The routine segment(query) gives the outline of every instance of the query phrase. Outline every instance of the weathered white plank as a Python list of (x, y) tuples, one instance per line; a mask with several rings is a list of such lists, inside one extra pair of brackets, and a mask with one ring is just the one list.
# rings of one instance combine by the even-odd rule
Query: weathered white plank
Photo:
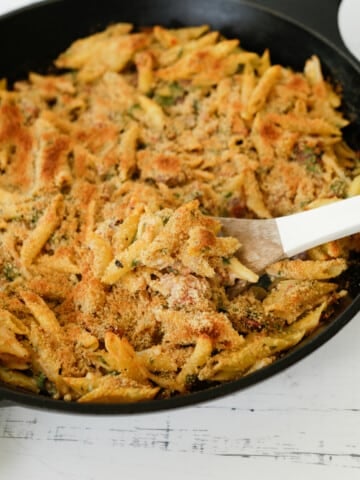
[[(230, 478), (241, 468), (241, 472), (250, 475), (260, 467), (269, 468), (278, 476), (295, 470), (315, 474), (317, 478), (329, 478), (345, 471), (345, 478), (360, 478), (360, 374), (359, 370), (360, 352), (356, 343), (360, 333), (359, 315), (347, 327), (314, 354), (282, 373), (241, 393), (195, 407), (154, 414), (117, 417), (69, 416), (14, 407), (0, 409), (0, 471), (6, 467), (7, 479), (19, 478), (22, 467), (42, 461), (41, 475), (53, 468), (54, 479), (57, 470), (67, 474), (74, 468), (74, 463), (80, 458), (92, 465), (105, 464), (105, 468), (132, 468), (132, 479), (142, 478), (143, 472), (139, 459), (157, 458), (163, 467), (171, 459), (177, 466), (172, 474), (173, 478), (182, 478), (179, 468), (184, 464), (193, 464), (197, 477), (201, 478), (202, 462), (206, 460), (207, 471), (219, 475), (224, 465), (228, 465)], [(76, 479), (89, 479), (86, 472), (82, 478), (78, 471)], [(60, 457), (65, 458), (68, 466), (58, 461)], [(16, 463), (10, 463), (15, 451)]]

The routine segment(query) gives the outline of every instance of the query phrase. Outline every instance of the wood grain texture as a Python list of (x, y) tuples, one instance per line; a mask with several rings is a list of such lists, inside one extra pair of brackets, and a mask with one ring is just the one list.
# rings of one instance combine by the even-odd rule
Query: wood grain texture
[(221, 478), (226, 470), (227, 478), (239, 478), (239, 471), (246, 480), (271, 471), (271, 478), (286, 478), (295, 471), (317, 479), (331, 479), (342, 475), (344, 479), (360, 478), (360, 372), (357, 367), (360, 363), (360, 350), (357, 345), (360, 334), (360, 314), (334, 338), (316, 352), (298, 364), (260, 384), (234, 395), (198, 406), (154, 414), (110, 417), (82, 416), (55, 414), (17, 407), (0, 407), (0, 478), (11, 480), (21, 478), (35, 480), (64, 478), (82, 480), (102, 478), (101, 472), (110, 474), (115, 469), (128, 473), (130, 479), (162, 478), (183, 479), (188, 468), (188, 478), (203, 478)]

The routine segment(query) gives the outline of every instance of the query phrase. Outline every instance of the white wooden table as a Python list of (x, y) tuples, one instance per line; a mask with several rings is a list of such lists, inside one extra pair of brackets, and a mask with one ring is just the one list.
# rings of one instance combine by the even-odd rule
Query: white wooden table
[[(0, 407), (0, 480), (94, 480), (113, 477), (128, 480), (163, 480), (194, 479), (199, 480), (266, 479), (351, 480), (360, 478), (360, 313), (350, 323), (325, 345), (298, 364), (262, 383), (234, 395), (194, 407), (154, 414), (106, 417), (64, 415), (17, 407)], [(0, 12), (12, 7), (31, 2), (28, 0), (0, 0)]]

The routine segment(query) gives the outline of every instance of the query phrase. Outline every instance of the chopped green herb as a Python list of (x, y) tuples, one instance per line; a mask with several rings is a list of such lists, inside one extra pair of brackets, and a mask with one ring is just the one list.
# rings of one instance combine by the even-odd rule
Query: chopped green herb
[(193, 102), (193, 109), (195, 114), (198, 114), (200, 109), (200, 104), (198, 100), (196, 98)]
[(165, 95), (157, 94), (154, 96), (154, 100), (162, 106), (166, 107), (174, 105), (184, 94), (184, 90), (183, 89), (177, 82), (174, 82), (169, 85), (169, 94)]
[(176, 269), (172, 267), (168, 267), (169, 274), (170, 273), (175, 273), (173, 274), (177, 275), (179, 274), (179, 270)]
[(42, 372), (39, 372), (41, 373), (37, 376), (36, 381), (37, 387), (38, 387), (40, 391), (45, 389), (45, 383), (47, 379), (46, 375)]
[(321, 170), (319, 165), (317, 162), (316, 158), (312, 157), (308, 159), (305, 164), (306, 168), (307, 171), (311, 173), (320, 173)]
[(185, 50), (181, 47), (178, 52), (177, 56), (177, 60), (178, 58), (179, 60), (182, 55), (184, 51)]
[(201, 206), (199, 207), (201, 212), (203, 215), (207, 215), (207, 216), (211, 215), (211, 213), (208, 209), (203, 206), (199, 205)]
[(101, 175), (101, 180), (105, 182), (111, 180), (113, 177), (114, 179), (115, 173), (113, 172), (108, 172), (103, 175)]
[(226, 257), (222, 257), (222, 260), (225, 265), (229, 265), (230, 263), (230, 259)]
[(15, 280), (20, 274), (16, 267), (13, 265), (9, 263), (5, 263), (3, 267), (3, 274), (7, 280), (11, 282)]
[(171, 91), (172, 95), (181, 96), (184, 94), (184, 90), (182, 86), (177, 82), (172, 82), (174, 83), (169, 84), (169, 87)]
[(309, 173), (321, 173), (320, 157), (315, 151), (314, 149), (308, 146), (305, 146), (302, 151), (300, 157), (303, 161), (306, 169)]
[(104, 364), (105, 365), (107, 365), (107, 363), (106, 359), (102, 356), (99, 357), (100, 362)]
[(262, 317), (261, 316), (259, 312), (251, 307), (250, 307), (246, 310), (246, 314), (245, 315), (248, 319), (253, 320), (257, 320)]
[(191, 192), (189, 196), (189, 199), (192, 200), (200, 199), (202, 196), (202, 192), (200, 191), (194, 190), (196, 191)]
[(131, 263), (132, 268), (136, 268), (139, 264), (140, 265), (141, 262), (139, 260), (135, 259), (133, 259)]
[(11, 218), (12, 221), (16, 222), (20, 222), (24, 220), (24, 215), (20, 214), (22, 215), (18, 215)]
[(155, 101), (160, 105), (164, 107), (166, 107), (174, 105), (176, 101), (176, 98), (171, 96), (156, 95), (154, 98)]
[(346, 196), (346, 186), (347, 188), (346, 182), (342, 179), (335, 179), (330, 186), (330, 190), (338, 197), (340, 197), (342, 198)]
[(141, 108), (140, 104), (136, 103), (134, 104), (129, 108), (127, 113), (129, 114), (127, 115), (134, 116), (137, 112), (137, 111), (141, 110)]
[(36, 209), (34, 211), (33, 209), (32, 215), (30, 221), (31, 226), (34, 227), (38, 221), (42, 214), (42, 212)]
[(198, 378), (196, 374), (190, 374), (186, 376), (185, 381), (186, 388), (190, 389), (195, 385), (198, 380)]

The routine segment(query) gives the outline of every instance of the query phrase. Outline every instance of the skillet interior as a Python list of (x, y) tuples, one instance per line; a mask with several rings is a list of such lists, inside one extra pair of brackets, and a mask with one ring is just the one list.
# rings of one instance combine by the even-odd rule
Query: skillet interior
[[(53, 59), (75, 39), (106, 27), (110, 22), (127, 21), (140, 26), (160, 24), (172, 27), (207, 23), (227, 36), (240, 38), (243, 48), (261, 52), (267, 47), (271, 49), (273, 63), (279, 63), (297, 69), (302, 69), (306, 59), (315, 53), (320, 56), (325, 74), (343, 86), (344, 111), (353, 124), (346, 129), (345, 137), (353, 148), (360, 149), (360, 93), (359, 87), (360, 73), (357, 67), (339, 51), (320, 37), (292, 22), (266, 9), (238, 0), (144, 0), (133, 0), (129, 3), (117, 0), (55, 0), (23, 9), (0, 19), (0, 43), (3, 47), (0, 63), (0, 77), (7, 77), (10, 82), (27, 76), (28, 70), (48, 72)], [(203, 391), (164, 400), (146, 402), (137, 404), (84, 404), (68, 403), (22, 392), (0, 384), (0, 396), (4, 399), (35, 407), (71, 412), (104, 414), (123, 413), (137, 413), (177, 407), (215, 398), (244, 388), (270, 376), (303, 358), (330, 338), (358, 312), (360, 307), (359, 281), (356, 282), (352, 301), (342, 308), (330, 322), (313, 336), (305, 340), (289, 353), (268, 367), (244, 378)]]

